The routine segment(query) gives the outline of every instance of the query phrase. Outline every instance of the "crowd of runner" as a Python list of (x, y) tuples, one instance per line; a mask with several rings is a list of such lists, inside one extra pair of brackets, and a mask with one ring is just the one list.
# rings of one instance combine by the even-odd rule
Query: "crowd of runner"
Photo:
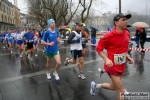
[[(118, 95), (117, 100), (124, 100), (120, 98), (120, 93), (124, 93), (126, 94), (128, 93), (125, 89), (122, 82), (122, 75), (125, 69), (126, 60), (127, 60), (131, 63), (133, 63), (133, 59), (128, 54), (128, 45), (130, 37), (130, 35), (127, 29), (127, 19), (131, 18), (131, 14), (125, 15), (121, 13), (117, 14), (114, 18), (114, 22), (115, 28), (111, 31), (109, 32), (99, 41), (97, 47), (96, 45), (96, 50), (100, 56), (104, 59), (105, 63), (104, 64), (104, 71), (102, 72), (103, 71), (99, 68), (100, 73), (106, 72), (109, 76), (111, 80), (111, 83), (101, 83), (97, 84), (96, 82), (92, 81), (91, 84), (91, 89), (90, 91), (91, 95), (95, 95), (97, 89), (102, 88), (117, 91)], [(39, 43), (43, 45), (43, 50), (46, 54), (47, 59), (46, 68), (46, 73), (47, 79), (51, 79), (50, 68), (50, 66), (52, 58), (54, 58), (56, 62), (55, 71), (54, 69), (53, 76), (54, 74), (56, 80), (60, 79), (58, 72), (59, 69), (61, 64), (61, 57), (60, 57), (58, 45), (60, 41), (59, 34), (59, 33), (55, 26), (55, 21), (52, 19), (47, 20), (48, 28), (49, 29), (45, 30), (37, 31), (36, 29), (32, 29), (30, 28), (23, 30), (19, 30), (15, 31), (11, 30), (12, 29), (0, 33), (0, 42), (2, 43), (3, 49), (7, 47), (10, 51), (10, 53), (13, 53), (13, 47), (17, 45), (17, 47), (20, 52), (20, 57), (22, 57), (24, 50), (30, 61), (33, 61), (33, 54), (38, 57), (37, 52)], [(66, 58), (64, 65), (73, 64), (79, 63), (78, 64), (79, 72), (78, 77), (82, 79), (86, 79), (86, 78), (83, 71), (84, 67), (84, 57), (86, 54), (86, 42), (90, 39), (85, 29), (86, 24), (82, 23), (78, 23), (78, 22), (74, 24), (74, 27), (70, 33), (68, 37), (67, 42), (70, 46), (71, 54), (72, 58)], [(102, 51), (106, 48), (107, 54), (107, 55)], [(94, 38), (91, 40), (94, 40), (95, 36)]]
[[(4, 31), (0, 31), (0, 41), (3, 48), (9, 48), (7, 49), (11, 52), (9, 53), (13, 53), (13, 48), (16, 47), (18, 48), (20, 53), (20, 57), (22, 57), (23, 53), (23, 51), (28, 51), (29, 53), (31, 48), (32, 49), (35, 51), (35, 56), (39, 56), (37, 54), (38, 47), (40, 40), (42, 37), (45, 31), (46, 30), (41, 30), (41, 31), (34, 29), (28, 28), (24, 28), (26, 29), (17, 29), (13, 30), (15, 29), (11, 29)], [(31, 56), (30, 58), (29, 56), (30, 60), (32, 60)], [(43, 52), (45, 52), (44, 49), (43, 47)]]

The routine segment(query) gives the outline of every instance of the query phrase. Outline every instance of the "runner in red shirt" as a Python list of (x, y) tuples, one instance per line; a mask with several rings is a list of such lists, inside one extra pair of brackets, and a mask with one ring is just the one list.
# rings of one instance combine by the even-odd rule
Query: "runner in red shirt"
[(37, 51), (38, 51), (39, 39), (39, 35), (37, 31), (36, 30), (35, 28), (34, 31), (34, 41), (33, 45), (35, 53), (36, 58), (38, 56)]
[[(92, 83), (91, 81), (91, 89), (90, 91), (91, 95), (95, 95), (97, 88), (103, 88), (111, 90), (116, 90), (118, 94), (118, 100), (122, 100), (120, 97), (120, 93), (122, 92), (126, 92), (123, 86), (121, 78), (125, 68), (125, 63), (127, 58), (130, 62), (131, 63), (133, 63), (133, 59), (128, 55), (128, 47), (130, 36), (129, 32), (125, 29), (127, 29), (127, 19), (131, 18), (131, 14), (127, 15), (120, 13), (121, 14), (117, 14), (114, 18), (114, 22), (115, 28), (110, 32), (109, 32), (99, 41), (97, 46), (96, 49), (98, 53), (104, 60), (105, 61), (104, 66), (105, 71), (107, 72), (110, 77), (112, 82), (111, 83), (107, 83), (97, 84), (93, 81)], [(105, 55), (103, 51), (105, 48), (107, 51), (108, 56)]]

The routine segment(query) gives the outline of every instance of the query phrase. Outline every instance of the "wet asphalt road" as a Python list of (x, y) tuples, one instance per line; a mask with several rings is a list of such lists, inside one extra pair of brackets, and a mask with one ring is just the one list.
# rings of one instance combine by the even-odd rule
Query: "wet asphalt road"
[[(103, 68), (103, 62), (104, 62), (100, 56), (99, 56), (95, 50), (95, 47), (87, 46), (87, 54), (85, 60), (84, 69), (84, 73), (86, 77), (86, 80), (82, 80), (79, 78), (77, 76), (79, 72), (78, 69), (77, 64), (73, 65), (64, 66), (63, 63), (66, 57), (71, 57), (70, 50), (69, 46), (67, 45), (62, 44), (59, 48), (60, 48), (61, 61), (62, 61), (61, 67), (59, 71), (60, 80), (56, 81), (53, 76), (52, 73), (54, 70), (55, 62), (54, 58), (52, 61), (51, 68), (51, 73), (52, 79), (47, 81), (45, 73), (46, 56), (42, 51), (41, 48), (38, 53), (38, 57), (34, 57), (34, 61), (32, 62), (28, 61), (28, 60), (24, 53), (24, 57), (20, 59), (19, 55), (17, 50), (15, 48), (13, 54), (10, 54), (8, 50), (4, 49), (0, 46), (0, 100), (116, 100), (116, 92), (108, 90), (103, 89), (99, 89), (96, 94), (95, 96), (91, 96), (89, 92), (90, 88), (90, 81), (94, 81), (98, 83), (106, 82), (110, 82), (110, 78), (107, 74), (103, 74), (101, 78), (99, 77), (98, 68)], [(123, 76), (123, 82), (126, 89), (130, 92), (150, 92), (150, 52), (146, 52), (144, 56), (139, 54), (140, 51), (131, 51), (130, 53), (131, 55), (134, 59), (134, 64), (126, 64), (126, 69)], [(146, 48), (150, 48), (150, 42), (146, 42), (145, 47)], [(133, 47), (136, 47), (135, 43), (133, 41)]]

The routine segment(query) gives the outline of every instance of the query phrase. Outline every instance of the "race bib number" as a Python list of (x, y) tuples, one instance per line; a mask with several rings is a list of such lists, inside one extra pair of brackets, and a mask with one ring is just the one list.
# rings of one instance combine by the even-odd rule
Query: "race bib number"
[(29, 43), (32, 43), (33, 41), (34, 40), (29, 40)]
[(84, 43), (85, 42), (85, 38), (82, 38), (82, 42)]
[(120, 65), (126, 62), (126, 53), (122, 53), (124, 54), (114, 54), (114, 62), (116, 65)]
[(22, 40), (22, 37), (20, 36), (18, 36), (18, 40)]
[(8, 37), (8, 39), (13, 39), (13, 37)]

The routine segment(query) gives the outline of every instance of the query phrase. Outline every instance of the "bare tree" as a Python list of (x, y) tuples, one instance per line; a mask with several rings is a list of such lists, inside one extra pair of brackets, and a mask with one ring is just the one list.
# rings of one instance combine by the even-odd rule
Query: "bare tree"
[[(84, 21), (88, 18), (90, 9), (92, 5), (93, 0), (91, 0), (88, 2), (90, 3), (86, 5), (86, 0), (81, 0), (83, 1), (80, 0), (80, 2), (83, 8), (81, 15), (81, 21), (84, 22), (86, 22)], [(87, 5), (88, 5), (88, 6), (87, 7)], [(86, 14), (85, 15), (85, 13), (86, 13)]]
[[(80, 9), (82, 9), (81, 14), (81, 21), (84, 22), (88, 19), (89, 15), (93, 13), (94, 15), (94, 12), (98, 11), (98, 10), (95, 9), (97, 8), (101, 9), (99, 10), (100, 13), (100, 10), (102, 10), (100, 7), (104, 6), (106, 4), (101, 0), (79, 0), (81, 4), (82, 8)], [(91, 10), (91, 11), (90, 12), (90, 10)]]
[[(68, 25), (72, 19), (76, 14), (82, 16), (79, 16), (82, 22), (85, 22), (92, 10), (89, 10), (93, 7), (94, 10), (97, 3), (96, 2), (100, 1), (98, 0), (76, 0), (78, 1), (70, 0), (27, 0), (28, 2), (29, 14), (33, 16), (38, 19), (39, 23), (42, 27), (44, 27), (48, 24), (46, 23), (47, 19), (52, 18), (56, 21), (56, 26), (58, 27), (62, 25)], [(95, 2), (94, 6), (92, 6), (94, 2)], [(99, 5), (97, 6), (100, 6), (100, 4), (98, 3)]]
[[(41, 27), (46, 27), (47, 17), (51, 14), (46, 12), (48, 11), (43, 9), (41, 0), (28, 0), (27, 4), (28, 2), (28, 6), (29, 12), (28, 13), (33, 17), (36, 19), (38, 19), (38, 21)], [(37, 6), (38, 5), (40, 6)]]
[[(28, 0), (29, 12), (32, 15), (36, 18), (40, 20), (39, 21), (40, 25), (44, 27), (45, 25), (46, 27), (46, 20), (50, 18), (53, 18), (56, 22), (56, 26), (59, 27), (61, 25), (66, 25), (71, 21), (73, 17), (76, 13), (78, 9), (80, 3), (78, 2), (77, 1), (77, 6), (75, 6), (73, 0)], [(72, 9), (73, 8), (75, 9)]]
[(63, 15), (64, 22), (64, 25), (68, 25), (69, 23), (72, 19), (76, 13), (79, 7), (80, 3), (78, 0), (78, 2), (76, 7), (75, 8), (73, 11), (72, 7), (73, 8), (75, 7), (72, 6), (75, 6), (76, 4), (77, 3), (73, 2), (73, 0), (71, 0), (69, 4), (70, 4), (69, 7), (68, 11), (66, 11), (68, 12)]

